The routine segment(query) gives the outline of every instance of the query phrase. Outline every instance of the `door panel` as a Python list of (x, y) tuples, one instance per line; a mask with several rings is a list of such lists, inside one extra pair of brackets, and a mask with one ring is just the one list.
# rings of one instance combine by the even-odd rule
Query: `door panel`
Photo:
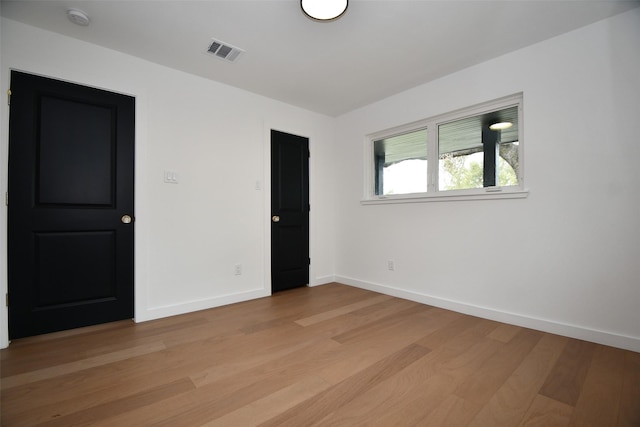
[[(112, 121), (114, 113), (112, 108), (43, 96), (40, 101), (40, 136), (36, 142), (38, 183), (37, 196), (39, 204), (96, 205), (113, 206), (113, 179), (115, 175), (113, 157), (116, 141), (112, 136)], [(73, 118), (73, 125), (68, 124), (68, 118)]]
[(12, 71), (9, 140), (9, 198), (8, 221), (9, 309), (9, 334), (11, 339), (133, 317), (133, 223), (125, 224), (119, 219), (124, 215), (133, 216), (133, 202), (135, 102), (133, 97)]
[[(111, 231), (96, 231), (92, 232), (64, 232), (34, 233), (36, 239), (33, 263), (38, 266), (36, 289), (38, 293), (36, 299), (38, 309), (51, 309), (55, 307), (80, 301), (88, 302), (106, 298), (116, 299), (116, 289), (114, 277), (116, 252), (115, 243), (115, 233)], [(92, 276), (91, 286), (87, 286), (85, 277)]]
[(309, 281), (309, 181), (308, 172), (309, 152), (308, 138), (271, 130), (271, 166), (272, 218), (277, 217), (276, 221), (272, 220), (271, 235), (272, 263), (272, 292), (308, 285)]

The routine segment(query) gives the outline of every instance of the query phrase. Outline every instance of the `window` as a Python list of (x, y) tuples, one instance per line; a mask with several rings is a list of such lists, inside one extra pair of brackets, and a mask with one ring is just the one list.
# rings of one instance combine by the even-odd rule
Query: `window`
[(518, 106), (512, 106), (507, 108), (453, 121), (438, 126), (439, 177), (438, 184), (439, 191), (489, 187), (518, 186), (519, 137), (518, 132)]
[(415, 131), (389, 137), (374, 141), (375, 185), (375, 195), (418, 193), (427, 192), (427, 129), (420, 129)]
[(486, 198), (526, 197), (523, 183), (522, 156), (523, 151), (522, 136), (522, 95), (520, 94), (488, 103), (374, 134), (367, 137), (367, 161), (370, 172), (364, 202), (412, 201), (447, 198), (463, 199)]

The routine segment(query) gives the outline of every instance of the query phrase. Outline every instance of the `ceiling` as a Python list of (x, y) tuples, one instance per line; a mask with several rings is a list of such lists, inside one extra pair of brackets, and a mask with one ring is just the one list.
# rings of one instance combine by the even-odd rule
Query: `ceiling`
[[(170, 1), (62, 0), (1, 0), (0, 13), (4, 17), (109, 48), (330, 116), (336, 116), (459, 70), (639, 6), (640, 1), (606, 0), (578, 0), (562, 1), (540, 0), (445, 0), (389, 0), (385, 1), (351, 0), (345, 16), (333, 22), (316, 22), (304, 17), (297, 0)], [(212, 39), (228, 43), (246, 51), (232, 64), (205, 53)], [(86, 27), (75, 25), (66, 18), (66, 10), (71, 7), (80, 9), (90, 15), (91, 23)]]

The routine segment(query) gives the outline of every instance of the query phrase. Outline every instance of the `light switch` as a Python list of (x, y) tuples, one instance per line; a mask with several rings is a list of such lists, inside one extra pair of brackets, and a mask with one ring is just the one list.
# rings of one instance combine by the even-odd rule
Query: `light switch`
[(176, 184), (179, 182), (179, 178), (177, 172), (168, 170), (164, 170), (164, 182), (167, 183), (171, 183)]

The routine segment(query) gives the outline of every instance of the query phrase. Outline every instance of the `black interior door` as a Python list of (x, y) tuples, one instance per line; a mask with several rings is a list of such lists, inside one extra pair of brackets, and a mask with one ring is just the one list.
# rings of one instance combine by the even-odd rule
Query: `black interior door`
[(271, 236), (271, 258), (272, 292), (308, 285), (309, 280), (309, 142), (307, 138), (271, 130), (271, 205), (272, 209)]
[(135, 99), (127, 96), (14, 71), (11, 75), (11, 90), (9, 140), (8, 238), (9, 337), (16, 338), (129, 318), (133, 318), (133, 212)]

